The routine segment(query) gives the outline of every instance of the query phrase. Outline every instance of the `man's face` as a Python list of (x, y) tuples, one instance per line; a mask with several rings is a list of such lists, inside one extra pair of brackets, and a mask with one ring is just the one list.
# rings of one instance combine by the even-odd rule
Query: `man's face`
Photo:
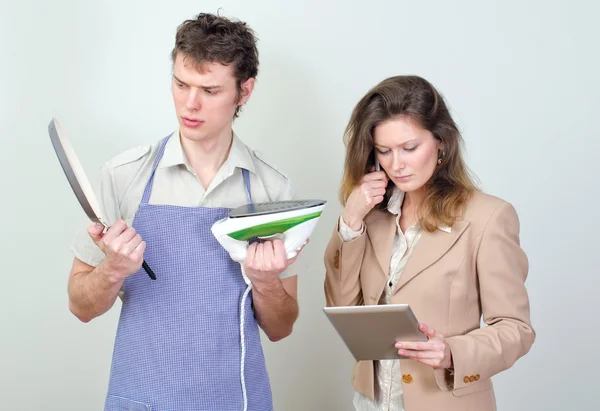
[(207, 63), (200, 66), (194, 60), (179, 53), (176, 57), (173, 70), (172, 91), (177, 116), (182, 137), (196, 141), (220, 137), (230, 133), (235, 112), (238, 105), (242, 105), (249, 99), (254, 83), (254, 79), (249, 79), (241, 85), (242, 91), (238, 91), (232, 67), (223, 65), (217, 62)]

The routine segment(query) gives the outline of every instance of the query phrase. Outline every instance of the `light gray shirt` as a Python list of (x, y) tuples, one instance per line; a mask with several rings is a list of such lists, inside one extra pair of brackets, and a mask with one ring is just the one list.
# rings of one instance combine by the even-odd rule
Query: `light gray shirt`
[[(238, 137), (234, 135), (229, 155), (206, 190), (187, 160), (177, 130), (168, 141), (162, 158), (156, 170), (152, 191), (149, 203), (194, 207), (192, 206), (234, 208), (248, 203), (243, 178), (242, 169), (248, 169), (250, 177), (251, 194), (253, 202), (278, 201), (294, 199), (294, 193), (289, 179), (274, 166), (266, 162), (260, 154), (246, 146)], [(146, 183), (150, 177), (154, 161), (160, 146), (160, 140), (152, 144), (144, 145), (126, 151), (114, 157), (101, 167), (98, 200), (104, 222), (110, 225), (120, 218), (131, 225), (141, 200)], [(92, 266), (97, 266), (105, 256), (89, 237), (87, 227), (79, 232), (71, 249), (75, 257)], [(296, 269), (301, 258), (302, 254), (279, 278), (285, 278), (297, 274)]]

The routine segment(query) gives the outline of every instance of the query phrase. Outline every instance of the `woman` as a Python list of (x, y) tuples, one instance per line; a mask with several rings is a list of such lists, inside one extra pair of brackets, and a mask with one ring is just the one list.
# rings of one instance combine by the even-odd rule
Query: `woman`
[[(529, 300), (524, 284), (528, 271), (528, 259), (519, 244), (519, 221), (513, 205), (476, 189), (461, 154), (461, 136), (442, 97), (430, 83), (418, 76), (398, 76), (384, 80), (365, 95), (354, 108), (344, 139), (347, 148), (344, 175), (340, 195), (344, 208), (325, 253), (326, 276), (325, 289), (327, 306), (340, 306), (409, 303), (420, 323), (420, 330), (429, 338), (426, 343), (397, 342), (396, 347), (403, 359), (357, 362), (353, 371), (354, 405), (357, 410), (452, 411), (475, 410), (480, 411), (497, 410), (490, 377), (512, 366), (515, 361), (528, 352), (535, 338), (529, 316)], [(479, 328), (482, 316), (487, 326)]]

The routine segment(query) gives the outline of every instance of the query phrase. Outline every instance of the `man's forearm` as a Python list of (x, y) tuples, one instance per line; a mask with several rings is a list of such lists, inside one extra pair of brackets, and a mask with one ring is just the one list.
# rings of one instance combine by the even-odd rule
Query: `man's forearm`
[(90, 271), (77, 273), (72, 276), (68, 285), (69, 303), (69, 307), (72, 313), (84, 322), (89, 322), (94, 318), (103, 314), (111, 308), (119, 294), (123, 281), (115, 282), (110, 280), (101, 272), (104, 268), (102, 264)]
[(272, 282), (267, 284), (254, 283), (252, 293), (255, 313), (258, 323), (270, 340), (275, 341), (281, 340), (291, 334), (294, 323), (298, 316), (298, 304), (295, 298), (291, 297), (285, 290), (280, 279), (278, 278)]

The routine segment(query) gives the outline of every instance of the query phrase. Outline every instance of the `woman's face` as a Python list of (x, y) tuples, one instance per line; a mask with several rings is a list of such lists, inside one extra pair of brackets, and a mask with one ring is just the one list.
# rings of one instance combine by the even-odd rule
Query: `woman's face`
[(403, 116), (384, 121), (375, 127), (374, 134), (374, 141), (376, 157), (382, 168), (388, 176), (401, 191), (408, 192), (420, 190), (432, 176), (438, 164), (438, 152), (442, 147), (440, 142), (429, 132), (408, 117)]

